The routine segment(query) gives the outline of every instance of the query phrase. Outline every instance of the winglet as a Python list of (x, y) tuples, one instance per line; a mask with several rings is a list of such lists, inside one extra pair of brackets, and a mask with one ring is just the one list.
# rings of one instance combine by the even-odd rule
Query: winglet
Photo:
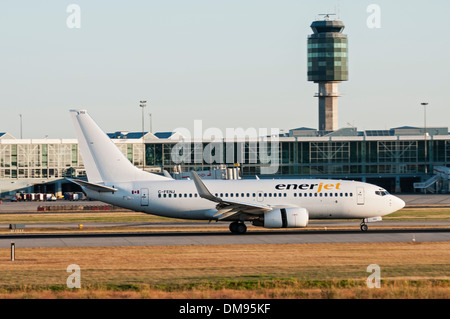
[(198, 175), (195, 171), (191, 171), (191, 175), (197, 189), (197, 191), (200, 197), (214, 202), (220, 203), (221, 199), (217, 197), (210, 193), (210, 192), (205, 185)]

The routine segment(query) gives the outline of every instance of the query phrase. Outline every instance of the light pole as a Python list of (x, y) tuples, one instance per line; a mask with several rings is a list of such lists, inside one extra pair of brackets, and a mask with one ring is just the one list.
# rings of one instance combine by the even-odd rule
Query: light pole
[(428, 174), (428, 158), (427, 139), (427, 133), (426, 108), (429, 104), (430, 103), (425, 102), (420, 104), (424, 107), (424, 146), (425, 164), (425, 174)]
[(142, 140), (143, 148), (142, 153), (143, 151), (143, 157), (142, 170), (144, 170), (145, 162), (145, 149), (144, 132), (144, 109), (146, 106), (147, 101), (142, 100), (141, 102), (140, 100), (140, 106), (142, 109)]
[(150, 133), (152, 133), (152, 114), (150, 111), (149, 115), (150, 121)]
[(19, 114), (20, 120), (20, 139), (24, 138), (23, 137), (23, 135), (22, 132), (23, 134), (22, 127), (22, 114)]

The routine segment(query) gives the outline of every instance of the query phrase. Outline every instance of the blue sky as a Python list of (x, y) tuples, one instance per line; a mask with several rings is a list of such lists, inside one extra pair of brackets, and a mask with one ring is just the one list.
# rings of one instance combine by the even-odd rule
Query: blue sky
[[(361, 129), (385, 129), (404, 125), (423, 126), (423, 100), (430, 103), (427, 113), (427, 125), (432, 126), (450, 126), (450, 114), (448, 98), (450, 66), (450, 38), (447, 32), (447, 14), (450, 10), (450, 2), (443, 0), (420, 1), (416, 0), (376, 1), (334, 0), (311, 1), (289, 0), (169, 0), (123, 1), (2, 0), (0, 4), (0, 106), (2, 111), (0, 130), (20, 137), (19, 114), (23, 114), (23, 134), (25, 138), (71, 138), (75, 136), (68, 110), (74, 108), (85, 108), (106, 131), (141, 131), (140, 99), (147, 100), (146, 131), (149, 127), (148, 111), (153, 115), (153, 131), (168, 131), (182, 126), (193, 131), (194, 120), (203, 120), (203, 128), (214, 127), (221, 129), (243, 127), (290, 129), (303, 126), (316, 128), (318, 119), (316, 92), (317, 85), (307, 81), (306, 43), (311, 24), (319, 14), (338, 11), (346, 26), (345, 32), (349, 38), (350, 80), (340, 84), (339, 127), (353, 125)], [(67, 28), (67, 6), (73, 3), (79, 5), (81, 12), (81, 29)], [(381, 9), (381, 29), (372, 29), (367, 27), (367, 6), (377, 4)]]

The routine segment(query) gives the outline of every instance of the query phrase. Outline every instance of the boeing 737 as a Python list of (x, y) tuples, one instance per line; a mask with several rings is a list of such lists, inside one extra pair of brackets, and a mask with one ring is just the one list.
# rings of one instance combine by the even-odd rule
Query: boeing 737
[(230, 232), (243, 235), (247, 230), (246, 222), (269, 229), (295, 228), (306, 228), (311, 219), (361, 219), (361, 231), (368, 231), (367, 223), (381, 221), (383, 216), (390, 214), (403, 208), (406, 203), (378, 186), (355, 181), (302, 179), (292, 180), (266, 180), (262, 179), (248, 180), (201, 180), (196, 172), (191, 172), (192, 180), (175, 180), (170, 177), (143, 171), (132, 164), (88, 114), (86, 110), (70, 110), (88, 180), (71, 179), (71, 181), (81, 186), (86, 195), (90, 198), (135, 211), (167, 217), (190, 220), (221, 221), (230, 221)]

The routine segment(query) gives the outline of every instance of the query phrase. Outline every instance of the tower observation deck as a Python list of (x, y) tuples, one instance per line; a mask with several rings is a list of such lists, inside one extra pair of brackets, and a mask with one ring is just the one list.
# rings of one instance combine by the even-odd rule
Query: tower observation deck
[(329, 15), (326, 15), (324, 20), (314, 21), (311, 26), (314, 33), (308, 37), (308, 81), (314, 82), (319, 84), (319, 91), (316, 95), (319, 99), (319, 130), (330, 131), (336, 131), (338, 128), (338, 98), (340, 95), (338, 91), (338, 83), (344, 81), (348, 81), (348, 41), (347, 36), (342, 33), (345, 27), (342, 21), (338, 20), (330, 20)]

